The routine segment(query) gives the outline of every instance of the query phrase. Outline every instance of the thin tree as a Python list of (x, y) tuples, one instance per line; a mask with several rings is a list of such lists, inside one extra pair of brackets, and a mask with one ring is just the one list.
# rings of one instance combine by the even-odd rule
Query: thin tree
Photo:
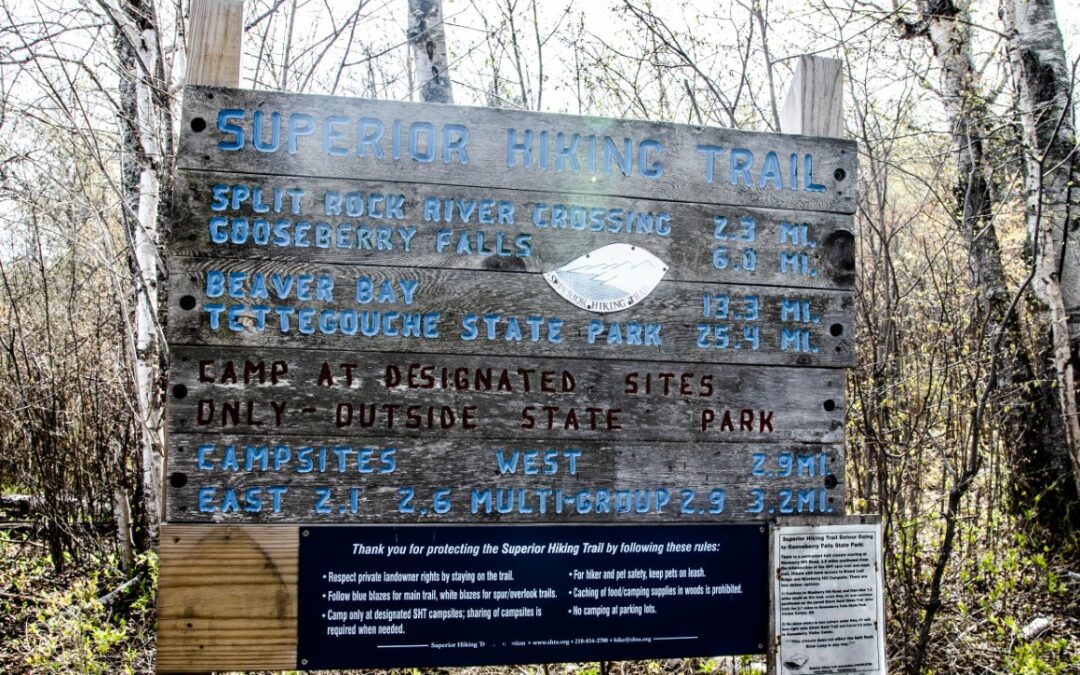
[(409, 0), (409, 25), (407, 34), (413, 57), (414, 87), (418, 88), (421, 101), (436, 103), (453, 103), (452, 87), (449, 75), (442, 0)]
[(1080, 342), (1080, 241), (1076, 240), (1080, 221), (1080, 199), (1077, 189), (1080, 173), (1073, 105), (1073, 74), (1068, 65), (1053, 0), (1006, 0), (1003, 4), (1012, 73), (1016, 84), (1018, 114), (1022, 129), (1023, 165), (1028, 237), (1035, 273), (1033, 288), (1041, 304), (1041, 314), (1049, 329), (1051, 346), (1045, 363), (1048, 378), (1056, 384), (1054, 392), (1067, 442), (1050, 448), (1045, 460), (1028, 467), (1028, 473), (1042, 472), (1044, 483), (1059, 483), (1072, 525), (1080, 531), (1080, 506), (1076, 500), (1080, 483), (1080, 408), (1077, 391)]
[[(1025, 341), (1019, 314), (1009, 311), (1011, 295), (1001, 253), (995, 214), (1002, 206), (1003, 197), (995, 193), (995, 175), (1000, 168), (993, 151), (995, 121), (982, 80), (972, 54), (973, 23), (967, 9), (950, 0), (924, 0), (919, 3), (919, 15), (915, 21), (898, 20), (902, 37), (927, 39), (940, 69), (940, 96), (945, 108), (952, 155), (951, 209), (968, 251), (973, 283), (980, 302), (979, 326), (984, 327), (984, 347), (997, 346), (1005, 353), (991, 385), (997, 392), (998, 414), (1013, 475), (1012, 506), (1017, 513), (1032, 510), (1049, 535), (1067, 536), (1067, 521), (1062, 521), (1068, 502), (1054, 484), (1057, 479), (1045, 470), (1055, 454), (1067, 446), (1066, 427), (1056, 402), (1046, 395)], [(1034, 352), (1041, 353), (1048, 347), (1035, 338)]]
[(114, 25), (117, 50), (121, 67), (120, 96), (123, 130), (123, 221), (128, 241), (129, 263), (134, 281), (134, 379), (142, 439), (141, 468), (141, 493), (144, 518), (143, 531), (149, 541), (155, 540), (160, 519), (160, 489), (163, 473), (163, 399), (162, 394), (163, 350), (158, 311), (159, 286), (164, 274), (159, 252), (161, 244), (160, 210), (163, 176), (167, 171), (163, 140), (172, 137), (163, 114), (168, 112), (168, 102), (163, 103), (164, 75), (155, 5), (141, 0), (122, 0), (118, 6), (102, 0), (101, 7)]

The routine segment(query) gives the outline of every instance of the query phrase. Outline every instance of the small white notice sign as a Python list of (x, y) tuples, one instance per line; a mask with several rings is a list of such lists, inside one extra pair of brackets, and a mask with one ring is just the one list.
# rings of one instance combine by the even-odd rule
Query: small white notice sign
[(776, 675), (814, 675), (823, 674), (882, 675), (886, 673), (882, 584), (881, 526), (877, 517), (858, 516), (811, 525), (805, 520), (780, 520), (772, 526), (770, 548), (772, 571), (772, 655)]

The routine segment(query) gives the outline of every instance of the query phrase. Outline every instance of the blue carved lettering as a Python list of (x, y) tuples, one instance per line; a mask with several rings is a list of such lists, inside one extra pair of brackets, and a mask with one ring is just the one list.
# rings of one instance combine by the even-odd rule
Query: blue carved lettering
[(443, 130), (443, 162), (450, 165), (455, 154), (462, 165), (467, 165), (469, 161), (466, 147), (469, 139), (469, 131), (464, 125), (456, 124), (447, 124)]
[(264, 140), (265, 136), (265, 131), (263, 127), (266, 114), (263, 110), (258, 110), (253, 113), (253, 132), (252, 143), (255, 150), (259, 152), (275, 152), (280, 148), (281, 128), (281, 116), (279, 112), (273, 112), (270, 116), (270, 137), (269, 141)]
[(775, 189), (782, 189), (783, 187), (778, 157), (776, 152), (769, 151), (766, 156), (763, 164), (761, 176), (759, 182), (759, 187), (764, 188), (770, 183), (774, 184)]
[(696, 146), (697, 151), (705, 155), (705, 178), (707, 183), (713, 183), (715, 180), (715, 169), (716, 157), (724, 152), (721, 146), (705, 144), (700, 144)]
[[(513, 128), (507, 129), (507, 150), (506, 163), (507, 167), (511, 168), (515, 167), (517, 160), (517, 155), (521, 155), (521, 163), (523, 167), (528, 168), (532, 166), (532, 156), (533, 134), (532, 130), (528, 129), (523, 130), (522, 137), (524, 138), (519, 142), (517, 139), (517, 131)], [(241, 131), (241, 142), (242, 140), (242, 129)]]
[(413, 160), (425, 163), (429, 163), (433, 161), (436, 153), (435, 144), (435, 129), (432, 124), (425, 122), (416, 122), (410, 125), (409, 132), (409, 148), (410, 156)]
[(753, 154), (750, 150), (742, 148), (733, 148), (729, 154), (730, 173), (729, 177), (731, 185), (735, 186), (739, 185), (740, 178), (748, 186), (752, 186), (751, 167), (754, 159)]
[(287, 142), (289, 154), (296, 154), (298, 146), (298, 141), (301, 137), (311, 135), (315, 133), (316, 127), (315, 121), (313, 117), (305, 113), (294, 113), (289, 116), (287, 128)]
[[(384, 155), (379, 141), (382, 137), (384, 133), (384, 127), (382, 122), (376, 118), (362, 117), (358, 123), (358, 139), (357, 156), (366, 158), (368, 149), (370, 149), (373, 157), (376, 159), (382, 159)], [(397, 155), (393, 158), (398, 159)], [(395, 140), (395, 148), (397, 144)]]
[(218, 130), (223, 133), (232, 135), (232, 140), (220, 140), (217, 145), (218, 149), (224, 151), (236, 151), (242, 149), (245, 144), (245, 133), (243, 127), (233, 123), (234, 120), (243, 120), (245, 116), (244, 111), (239, 109), (221, 109), (218, 114)]
[(811, 154), (807, 153), (804, 157), (804, 189), (811, 192), (821, 193), (826, 191), (826, 186), (813, 182), (813, 158)]
[(323, 134), (323, 150), (327, 155), (343, 157), (348, 155), (348, 149), (335, 145), (335, 142), (343, 139), (343, 132), (334, 127), (348, 123), (348, 118), (341, 116), (331, 116), (324, 119)]
[(231, 188), (225, 184), (217, 184), (211, 187), (212, 193), (212, 200), (210, 206), (211, 210), (216, 211), (222, 211), (226, 209), (228, 205), (228, 201), (227, 197)]
[(639, 146), (639, 155), (638, 162), (641, 173), (641, 175), (647, 178), (660, 178), (663, 174), (663, 166), (659, 158), (650, 162), (649, 155), (650, 151), (655, 151), (658, 155), (662, 150), (662, 144), (658, 141), (649, 139), (641, 142)]

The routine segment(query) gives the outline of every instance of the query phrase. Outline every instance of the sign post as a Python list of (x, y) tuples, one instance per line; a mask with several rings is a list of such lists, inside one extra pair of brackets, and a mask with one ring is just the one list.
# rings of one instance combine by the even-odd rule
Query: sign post
[(769, 542), (765, 522), (780, 515), (843, 515), (844, 368), (852, 364), (855, 145), (843, 140), (478, 108), (401, 103), (188, 86), (185, 94), (170, 255), (168, 338), (172, 357), (165, 525), (162, 529), (158, 671), (460, 665), (766, 652)]

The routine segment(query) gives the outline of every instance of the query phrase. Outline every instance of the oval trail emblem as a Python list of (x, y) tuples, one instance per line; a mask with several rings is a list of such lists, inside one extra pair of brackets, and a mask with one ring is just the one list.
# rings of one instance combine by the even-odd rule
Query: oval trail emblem
[(652, 292), (667, 272), (668, 265), (648, 251), (638, 246), (622, 243), (616, 243), (601, 247), (543, 275), (546, 281), (560, 296), (580, 308), (599, 313), (608, 313), (620, 311), (637, 304)]

